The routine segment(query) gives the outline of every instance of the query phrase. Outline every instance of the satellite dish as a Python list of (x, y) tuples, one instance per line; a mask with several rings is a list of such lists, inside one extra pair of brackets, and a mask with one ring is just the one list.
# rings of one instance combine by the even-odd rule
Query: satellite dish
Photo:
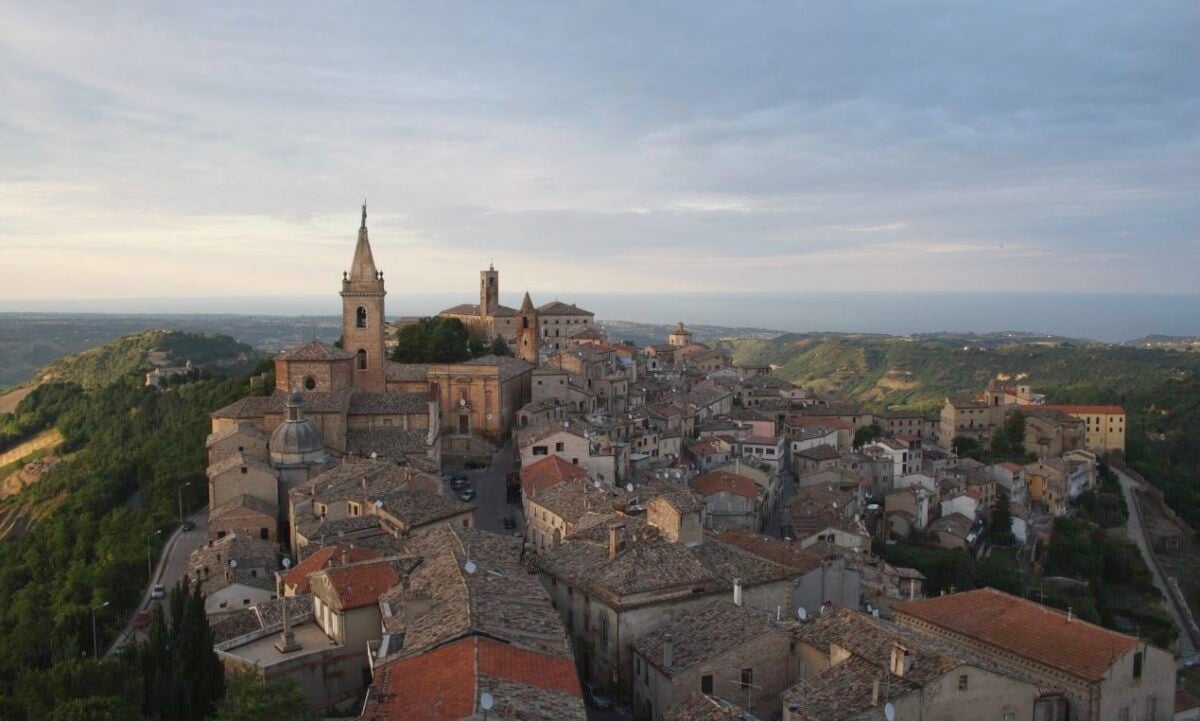
[(484, 692), (480, 698), (480, 706), (486, 711), (494, 707), (494, 698), (490, 693)]
[(894, 721), (896, 715), (894, 706), (891, 702), (885, 703), (884, 711), (884, 715), (887, 721)]
[(340, 530), (339, 529), (338, 534), (339, 539), (344, 538), (344, 531)]
[(376, 460), (378, 456), (377, 452), (372, 451), (370, 455), (371, 460)]
[(634, 491), (634, 487), (632, 483), (627, 483), (626, 485), (626, 489), (629, 493)]
[(231, 559), (229, 562), (229, 566), (232, 568), (236, 568), (238, 564), (236, 559)]
[(291, 564), (291, 562), (290, 558), (285, 557), (282, 562), (283, 567), (286, 569), (290, 568)]
[(472, 560), (467, 560), (464, 566), (464, 570), (469, 574), (474, 574), (477, 569), (477, 565)]
[(376, 500), (373, 505), (377, 508), (381, 508), (385, 505), (384, 504), (382, 500)]
[(803, 607), (797, 607), (796, 614), (799, 620), (802, 621), (806, 620), (808, 615), (806, 609)]

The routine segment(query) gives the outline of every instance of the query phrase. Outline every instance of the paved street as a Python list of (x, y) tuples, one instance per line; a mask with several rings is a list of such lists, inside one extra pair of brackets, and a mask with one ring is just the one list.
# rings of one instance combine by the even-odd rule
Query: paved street
[(1134, 495), (1136, 481), (1118, 469), (1113, 468), (1119, 479), (1126, 504), (1129, 512), (1126, 529), (1129, 536), (1139, 548), (1147, 566), (1151, 571), (1153, 583), (1160, 592), (1166, 602), (1166, 606), (1180, 631), (1179, 638), (1179, 653), (1178, 662), (1181, 666), (1189, 660), (1197, 656), (1197, 650), (1185, 625), (1186, 622), (1176, 605), (1175, 598), (1162, 575), (1155, 559), (1142, 521), (1140, 508)]
[[(148, 609), (151, 603), (150, 594), (154, 584), (161, 584), (168, 590), (182, 578), (189, 555), (207, 541), (208, 509), (206, 505), (188, 517), (196, 524), (192, 531), (183, 531), (177, 528), (164, 546), (154, 570), (153, 579), (145, 588), (137, 610)], [(129, 620), (125, 628), (109, 648), (107, 655), (115, 654), (135, 637), (133, 625), (136, 612)]]
[(781, 533), (787, 513), (787, 504), (795, 494), (796, 484), (793, 475), (790, 471), (783, 471), (781, 489), (775, 509), (768, 521), (764, 534), (774, 537), (782, 537)]
[[(506, 476), (515, 467), (510, 441), (496, 453), (489, 468), (463, 471), (446, 471), (445, 475), (450, 476), (462, 474), (468, 478), (478, 495), (471, 501), (476, 507), (476, 525), (482, 530), (508, 535), (519, 532), (523, 526), (519, 503), (509, 504), (506, 499)], [(503, 518), (511, 514), (516, 524), (514, 529), (504, 529)], [(452, 490), (447, 480), (445, 487), (446, 494), (457, 497), (460, 492)]]

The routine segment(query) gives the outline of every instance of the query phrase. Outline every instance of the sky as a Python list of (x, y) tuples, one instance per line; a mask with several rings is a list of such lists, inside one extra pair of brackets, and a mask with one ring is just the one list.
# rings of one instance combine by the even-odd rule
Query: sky
[(506, 289), (558, 295), (580, 292), (903, 291), (1121, 293), (1197, 293), (1200, 282), (1200, 3), (1179, 2), (779, 2), (95, 3), (0, 3), (0, 303), (36, 310), (51, 299), (285, 296), (335, 292), (352, 253), (362, 200), (367, 199), (373, 251), (393, 293), (475, 292), (478, 270), (494, 261)]

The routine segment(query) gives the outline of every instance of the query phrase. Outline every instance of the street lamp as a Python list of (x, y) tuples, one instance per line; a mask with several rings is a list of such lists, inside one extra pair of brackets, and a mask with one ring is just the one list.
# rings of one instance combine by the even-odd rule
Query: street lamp
[(151, 562), (150, 547), (150, 539), (155, 536), (161, 535), (163, 529), (158, 529), (153, 534), (149, 534), (146, 538), (147, 569), (148, 571), (148, 581), (152, 580), (153, 574)]
[(96, 611), (108, 606), (110, 602), (105, 602), (97, 606), (91, 607), (93, 637), (93, 658), (98, 658), (98, 641), (96, 621)]
[(184, 483), (178, 487), (178, 496), (179, 518), (179, 522), (182, 527), (182, 525), (184, 520), (183, 516), (182, 493), (183, 488), (190, 485), (190, 481)]

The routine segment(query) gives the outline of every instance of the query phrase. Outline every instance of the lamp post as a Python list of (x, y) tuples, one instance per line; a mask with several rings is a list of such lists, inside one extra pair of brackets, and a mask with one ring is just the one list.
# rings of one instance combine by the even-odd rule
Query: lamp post
[(105, 602), (97, 606), (91, 606), (93, 638), (93, 658), (98, 657), (98, 639), (96, 621), (96, 611), (108, 606), (110, 602)]
[(148, 573), (148, 581), (152, 581), (153, 575), (150, 551), (150, 539), (157, 535), (161, 535), (163, 529), (158, 529), (153, 534), (149, 534), (146, 538), (147, 569)]
[(177, 488), (178, 494), (179, 522), (182, 527), (182, 525), (184, 520), (183, 516), (182, 493), (183, 488), (190, 485), (190, 481), (182, 484)]

